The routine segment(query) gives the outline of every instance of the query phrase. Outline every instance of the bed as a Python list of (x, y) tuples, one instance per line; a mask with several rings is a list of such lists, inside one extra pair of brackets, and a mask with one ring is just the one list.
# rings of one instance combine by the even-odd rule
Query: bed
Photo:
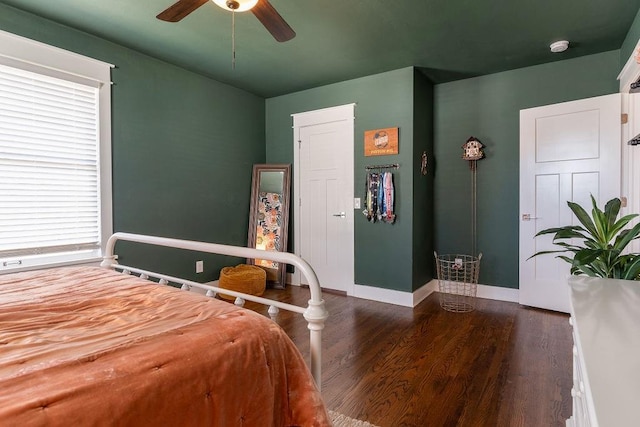
[[(326, 426), (331, 425), (319, 391), (320, 381), (321, 332), (327, 315), (315, 274), (307, 263), (291, 254), (259, 251), (254, 249), (120, 233), (116, 233), (107, 244), (107, 255), (101, 267), (68, 267), (0, 275), (0, 419), (3, 425), (111, 425)], [(249, 258), (259, 256), (297, 265), (310, 282), (311, 298), (307, 307), (300, 307), (228, 290), (223, 292), (237, 297), (235, 305), (186, 290), (201, 288), (211, 297), (222, 289), (118, 264), (113, 250), (118, 239)], [(311, 346), (311, 372), (302, 356), (280, 327), (270, 319), (240, 307), (245, 300), (269, 304), (272, 317), (281, 308), (301, 313), (309, 323)], [(160, 285), (164, 283), (178, 284), (183, 289)]]

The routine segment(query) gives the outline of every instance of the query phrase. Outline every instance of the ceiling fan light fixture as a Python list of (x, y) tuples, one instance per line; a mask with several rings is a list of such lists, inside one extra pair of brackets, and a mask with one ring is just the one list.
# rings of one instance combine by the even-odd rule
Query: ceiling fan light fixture
[(247, 11), (253, 8), (258, 2), (258, 0), (212, 0), (215, 4), (224, 9), (230, 11), (240, 12)]

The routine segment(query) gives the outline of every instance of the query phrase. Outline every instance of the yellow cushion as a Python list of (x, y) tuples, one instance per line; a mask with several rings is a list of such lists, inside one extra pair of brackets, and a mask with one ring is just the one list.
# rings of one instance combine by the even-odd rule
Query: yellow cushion
[[(252, 265), (241, 264), (234, 267), (224, 267), (221, 271), (219, 281), (219, 287), (248, 294), (259, 296), (264, 293), (266, 285), (266, 272), (262, 268)], [(220, 297), (227, 300), (234, 300), (235, 296), (219, 294)]]

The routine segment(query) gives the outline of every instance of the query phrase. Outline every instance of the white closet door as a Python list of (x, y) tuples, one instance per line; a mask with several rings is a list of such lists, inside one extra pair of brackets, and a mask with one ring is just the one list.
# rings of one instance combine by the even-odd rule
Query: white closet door
[(552, 235), (547, 235), (534, 238), (535, 233), (547, 228), (579, 224), (568, 207), (566, 201), (573, 201), (591, 211), (590, 195), (594, 196), (601, 207), (609, 199), (620, 196), (621, 130), (621, 101), (620, 93), (524, 110), (520, 112), (520, 261), (519, 300), (520, 304), (569, 313), (569, 295), (567, 281), (570, 271), (569, 264), (549, 254), (527, 259), (538, 251), (559, 249), (552, 242)]

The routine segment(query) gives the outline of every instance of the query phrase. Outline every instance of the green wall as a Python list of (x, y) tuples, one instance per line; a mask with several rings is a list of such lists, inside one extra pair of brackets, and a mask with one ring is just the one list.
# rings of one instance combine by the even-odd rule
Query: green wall
[[(264, 99), (220, 83), (101, 39), (0, 4), (0, 29), (79, 53), (116, 65), (112, 73), (112, 126), (114, 230), (240, 245), (246, 244), (252, 164), (265, 161), (264, 130)], [(238, 261), (172, 250), (134, 249), (127, 245), (117, 245), (122, 263), (134, 262), (134, 258), (146, 268), (161, 268), (163, 272), (203, 281), (217, 277), (220, 267)], [(194, 269), (196, 259), (205, 259), (205, 273), (195, 276)]]
[[(293, 139), (291, 114), (357, 102), (355, 110), (355, 197), (363, 197), (365, 185), (365, 165), (398, 163), (402, 166), (394, 174), (397, 220), (395, 224), (369, 223), (359, 211), (355, 213), (355, 280), (357, 284), (411, 292), (414, 288), (413, 275), (413, 249), (414, 229), (413, 186), (415, 161), (413, 144), (415, 138), (413, 126), (414, 116), (414, 68), (411, 67), (267, 99), (266, 104), (266, 156), (269, 163), (293, 163)], [(399, 154), (391, 156), (364, 157), (363, 139), (365, 130), (382, 128), (399, 126)], [(430, 236), (416, 236), (421, 240)]]
[[(113, 122), (114, 230), (244, 245), (246, 240), (251, 172), (253, 163), (293, 163), (291, 114), (356, 102), (355, 163), (355, 197), (363, 197), (366, 164), (401, 163), (401, 167), (395, 174), (397, 224), (369, 224), (358, 211), (355, 217), (355, 280), (360, 284), (404, 291), (413, 291), (433, 277), (433, 247), (440, 253), (470, 252), (470, 171), (461, 157), (461, 146), (472, 134), (487, 145), (487, 158), (478, 163), (478, 249), (484, 253), (480, 283), (515, 288), (518, 281), (518, 143), (519, 109), (617, 92), (616, 76), (640, 37), (640, 19), (637, 15), (621, 50), (432, 86), (428, 80), (412, 67), (312, 89), (266, 100), (104, 40), (0, 4), (0, 29), (116, 64), (113, 73)], [(124, 263), (138, 257), (144, 267), (162, 266), (168, 273), (209, 281), (231, 260), (166, 250), (137, 250), (121, 245), (118, 249)], [(400, 152), (398, 156), (363, 157), (364, 130), (396, 126), (400, 128)], [(423, 150), (429, 154), (428, 176), (419, 175), (419, 160)], [(195, 259), (205, 259), (205, 274), (196, 276), (193, 272)]]
[[(434, 88), (432, 82), (416, 69), (414, 73), (414, 133), (412, 167), (413, 175), (413, 240), (412, 244), (413, 252), (412, 260), (413, 282), (413, 290), (415, 290), (435, 277), (434, 268), (434, 183), (434, 169), (432, 164), (434, 152), (434, 122)], [(423, 175), (421, 171), (421, 164), (423, 151), (427, 154), (427, 174)]]
[(471, 175), (467, 162), (461, 160), (461, 145), (473, 135), (486, 145), (486, 158), (478, 162), (477, 181), (477, 250), (483, 254), (479, 283), (516, 289), (518, 285), (519, 181), (519, 110), (532, 107), (596, 96), (618, 92), (617, 76), (620, 70), (620, 51), (609, 52), (448, 83), (435, 85), (435, 234), (436, 248), (439, 253), (471, 253)]

